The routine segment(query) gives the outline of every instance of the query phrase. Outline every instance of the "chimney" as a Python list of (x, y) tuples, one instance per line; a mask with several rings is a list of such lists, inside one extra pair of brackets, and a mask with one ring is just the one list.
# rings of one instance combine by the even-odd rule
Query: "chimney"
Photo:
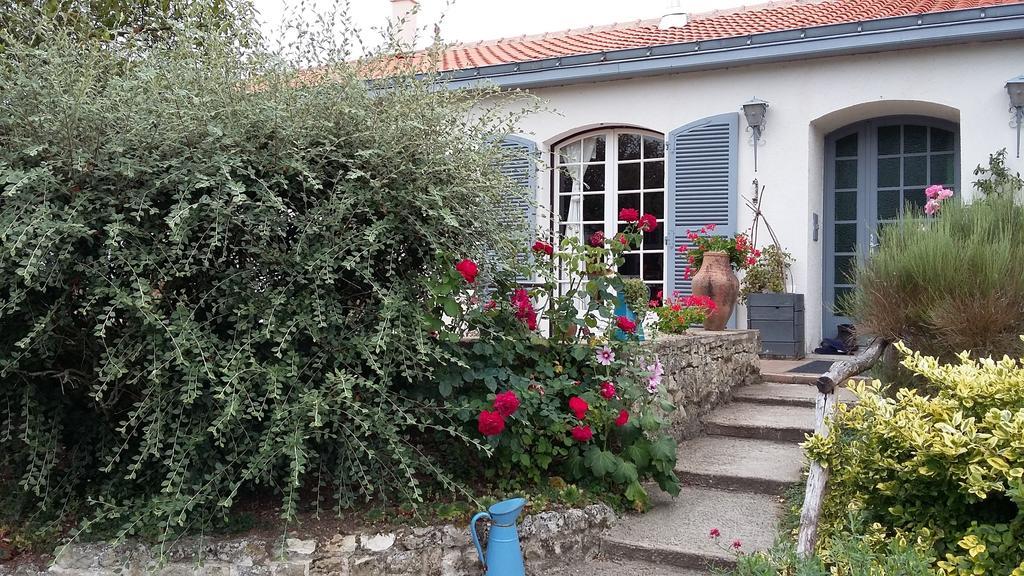
[(391, 0), (392, 10), (392, 23), (399, 27), (397, 39), (405, 46), (412, 48), (415, 42), (417, 21), (417, 0)]
[(659, 22), (659, 29), (667, 29), (681, 27), (685, 26), (688, 22), (688, 14), (682, 9), (681, 0), (669, 0), (669, 5), (667, 10)]

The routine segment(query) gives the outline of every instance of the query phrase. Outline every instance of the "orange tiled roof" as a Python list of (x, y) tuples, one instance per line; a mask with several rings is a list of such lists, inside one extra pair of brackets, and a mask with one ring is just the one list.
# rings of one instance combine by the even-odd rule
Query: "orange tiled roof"
[(680, 27), (660, 29), (657, 19), (547, 33), (539, 35), (478, 42), (451, 46), (441, 55), (440, 70), (447, 71), (565, 56), (723, 38), (753, 34), (927, 13), (1021, 3), (1023, 0), (796, 0), (722, 11), (691, 15), (688, 23)]

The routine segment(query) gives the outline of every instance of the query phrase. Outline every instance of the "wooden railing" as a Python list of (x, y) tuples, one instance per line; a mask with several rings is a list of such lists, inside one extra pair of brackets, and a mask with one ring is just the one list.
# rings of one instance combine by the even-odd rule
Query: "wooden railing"
[[(828, 372), (819, 377), (816, 383), (819, 392), (815, 408), (815, 434), (824, 437), (830, 435), (829, 422), (836, 409), (836, 390), (851, 378), (869, 369), (883, 353), (889, 342), (882, 339), (877, 339), (851, 359), (833, 363)], [(817, 541), (818, 526), (829, 475), (829, 468), (825, 468), (818, 462), (812, 461), (810, 467), (800, 519), (800, 525), (797, 543), (797, 553), (802, 557), (810, 557), (814, 552)]]

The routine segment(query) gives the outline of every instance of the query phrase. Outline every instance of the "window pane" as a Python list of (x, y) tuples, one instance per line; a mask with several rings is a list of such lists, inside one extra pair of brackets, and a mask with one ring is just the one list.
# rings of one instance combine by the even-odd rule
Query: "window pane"
[(851, 253), (856, 251), (857, 237), (857, 223), (849, 223), (847, 224), (838, 224), (834, 225), (835, 236), (834, 245), (836, 252), (846, 252)]
[(643, 196), (643, 202), (642, 211), (644, 212), (653, 214), (656, 218), (660, 219), (664, 217), (664, 203), (665, 193), (660, 191), (656, 192), (645, 193)]
[(954, 181), (954, 154), (943, 154), (931, 156), (931, 172), (928, 184), (941, 184), (949, 186), (953, 185)]
[(620, 194), (618, 195), (618, 207), (620, 211), (624, 208), (632, 208), (640, 211), (640, 194), (636, 193)]
[(857, 191), (840, 191), (835, 193), (835, 220), (839, 221), (848, 220), (857, 220)]
[(907, 125), (903, 127), (904, 133), (904, 153), (919, 153), (927, 151), (927, 135), (928, 129), (924, 126)]
[(840, 284), (854, 284), (853, 276), (855, 270), (856, 256), (850, 255), (835, 256), (835, 283)]
[(588, 162), (601, 161), (605, 161), (605, 137), (602, 135), (586, 138), (584, 141), (583, 151), (589, 152), (588, 158), (584, 160)]
[(657, 253), (643, 254), (643, 280), (661, 280), (663, 277), (663, 253)]
[(879, 190), (877, 196), (877, 219), (884, 220), (894, 219), (899, 216), (902, 205), (900, 190)]
[(900, 154), (900, 126), (884, 126), (878, 128), (878, 155), (889, 155)]
[(618, 269), (619, 274), (626, 276), (637, 277), (640, 275), (640, 262), (641, 258), (640, 254), (626, 254), (624, 257), (625, 261)]
[(658, 137), (648, 136), (643, 136), (643, 156), (645, 159), (660, 158), (664, 158), (664, 143), (662, 139)]
[(904, 157), (903, 186), (923, 186), (927, 184), (927, 156), (917, 156), (915, 157)]
[(595, 195), (583, 195), (583, 219), (589, 221), (599, 220), (604, 220), (604, 211), (605, 197), (601, 194)]
[(559, 161), (562, 163), (577, 163), (580, 161), (581, 149), (581, 141), (576, 141), (559, 148)]
[(833, 305), (834, 307), (834, 312), (838, 315), (847, 315), (846, 304), (847, 300), (852, 292), (852, 288), (842, 287), (835, 287), (835, 296)]
[(564, 222), (568, 220), (569, 209), (571, 201), (571, 195), (564, 195), (559, 197), (560, 206), (559, 207), (559, 215), (560, 221)]
[(590, 238), (595, 232), (599, 231), (603, 231), (604, 226), (602, 222), (598, 224), (583, 224), (583, 242), (589, 243)]
[(880, 187), (896, 187), (900, 186), (900, 158), (878, 159), (878, 180), (877, 185)]
[(854, 133), (836, 141), (836, 157), (856, 157), (858, 154), (858, 134)]
[(605, 165), (600, 164), (590, 165), (585, 167), (584, 180), (584, 191), (590, 192), (605, 191)]
[(618, 144), (618, 160), (635, 160), (640, 159), (640, 154), (641, 138), (639, 134), (620, 134)]
[(646, 250), (661, 250), (664, 245), (664, 223), (659, 222), (657, 228), (651, 232), (645, 232), (643, 235), (643, 248)]
[(640, 163), (632, 163), (630, 164), (619, 164), (618, 169), (618, 188), (620, 191), (625, 190), (640, 190)]
[(578, 166), (573, 166), (569, 167), (564, 167), (559, 169), (559, 192), (569, 192), (573, 191), (574, 176), (578, 174), (579, 168)]
[(908, 203), (918, 210), (923, 210), (927, 200), (924, 189), (918, 189), (914, 190), (904, 190), (904, 203)]
[(836, 171), (835, 178), (835, 188), (840, 189), (857, 188), (857, 165), (858, 161), (855, 158), (850, 160), (837, 160), (835, 164)]
[(933, 152), (954, 151), (954, 136), (953, 132), (932, 127), (931, 130), (931, 151)]
[(643, 185), (644, 189), (660, 189), (664, 187), (664, 161), (655, 161), (651, 162), (644, 162), (643, 167)]
[(662, 283), (652, 283), (648, 284), (649, 292), (649, 299), (654, 300), (657, 296), (659, 292), (663, 292), (664, 289)]

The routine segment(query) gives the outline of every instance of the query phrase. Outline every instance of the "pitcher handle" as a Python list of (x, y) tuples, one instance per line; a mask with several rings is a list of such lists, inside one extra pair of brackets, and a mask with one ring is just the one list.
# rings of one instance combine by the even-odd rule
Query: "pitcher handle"
[(476, 548), (477, 553), (485, 572), (487, 571), (487, 565), (485, 559), (483, 550), (477, 533), (476, 527), (477, 521), (483, 518), (491, 519), (489, 512), (479, 512), (471, 518), (470, 529), (471, 537)]

